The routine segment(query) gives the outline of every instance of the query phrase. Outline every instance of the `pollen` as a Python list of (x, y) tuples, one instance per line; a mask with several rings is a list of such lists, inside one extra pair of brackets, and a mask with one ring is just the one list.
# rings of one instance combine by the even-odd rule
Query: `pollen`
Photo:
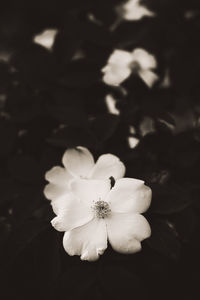
[(92, 210), (93, 210), (96, 217), (100, 219), (103, 219), (109, 216), (111, 212), (111, 210), (109, 204), (107, 202), (99, 200), (100, 201), (95, 202), (94, 206), (92, 206)]

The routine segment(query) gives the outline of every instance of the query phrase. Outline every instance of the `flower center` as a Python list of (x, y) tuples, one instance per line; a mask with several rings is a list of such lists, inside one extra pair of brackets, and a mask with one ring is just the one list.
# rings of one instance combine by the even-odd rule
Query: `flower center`
[(100, 201), (95, 202), (94, 206), (92, 208), (96, 217), (101, 219), (105, 219), (104, 218), (109, 216), (111, 212), (111, 210), (109, 204), (107, 202), (99, 200)]
[(137, 73), (141, 68), (140, 64), (136, 61), (135, 60), (129, 64), (130, 69), (131, 67), (132, 72), (133, 72)]

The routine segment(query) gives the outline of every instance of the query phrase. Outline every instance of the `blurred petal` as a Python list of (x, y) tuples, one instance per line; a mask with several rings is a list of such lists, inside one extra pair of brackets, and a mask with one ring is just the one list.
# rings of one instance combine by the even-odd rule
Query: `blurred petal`
[(63, 185), (63, 186), (68, 184), (71, 179), (73, 178), (72, 176), (66, 169), (59, 166), (55, 166), (47, 172), (46, 171), (45, 178), (45, 179), (51, 183), (59, 185)]
[(117, 156), (110, 154), (104, 154), (99, 157), (91, 173), (91, 178), (96, 179), (109, 179), (111, 176), (115, 178), (114, 179), (122, 178), (124, 176), (125, 172), (125, 167), (124, 165)]
[(128, 144), (131, 149), (134, 149), (139, 143), (139, 139), (134, 137), (128, 137), (127, 140), (128, 140)]
[(35, 43), (40, 45), (50, 50), (52, 47), (54, 43), (56, 34), (57, 34), (58, 30), (56, 29), (47, 29), (49, 30), (44, 30), (42, 33), (35, 35), (34, 40)]
[(71, 256), (76, 255), (81, 255), (82, 260), (94, 261), (98, 259), (100, 254), (101, 256), (107, 247), (107, 236), (106, 225), (103, 219), (96, 219), (96, 218), (84, 225), (67, 232), (64, 234), (63, 245), (66, 252)]
[(154, 84), (159, 78), (158, 75), (153, 72), (154, 71), (148, 70), (140, 70), (139, 73), (139, 75), (149, 88), (151, 88)]
[(127, 214), (115, 213), (111, 217), (106, 219), (107, 230), (108, 234), (108, 239), (113, 249), (118, 252), (126, 254), (135, 253), (141, 250), (141, 244), (140, 242), (144, 239), (148, 238), (151, 234), (151, 230), (148, 222), (142, 215), (126, 213)]
[(117, 86), (130, 76), (131, 72), (131, 68), (129, 66), (132, 60), (132, 54), (127, 51), (121, 50), (115, 50), (111, 55), (108, 60), (108, 62), (106, 66), (102, 69), (103, 74), (104, 72), (103, 80), (106, 84), (110, 85), (114, 85)]
[[(132, 21), (133, 20), (139, 20), (146, 16), (153, 17), (155, 14), (149, 10), (144, 6), (142, 6), (139, 2), (139, 0), (129, 0), (123, 5), (119, 7), (121, 7), (121, 11), (122, 17), (126, 20)], [(119, 12), (119, 9), (118, 10)]]
[(77, 199), (70, 193), (65, 197), (58, 200), (52, 202), (52, 205), (55, 211), (57, 212), (58, 216), (54, 218), (51, 222), (54, 228), (59, 231), (67, 231), (77, 227), (85, 224), (92, 220), (93, 216), (92, 211), (88, 209), (88, 208), (84, 203)]
[(111, 55), (108, 60), (108, 64), (114, 64), (123, 66), (125, 65), (129, 65), (129, 64), (132, 60), (132, 54), (127, 51), (116, 49), (118, 50), (114, 50), (114, 51)]
[(77, 198), (84, 202), (90, 207), (92, 206), (94, 202), (101, 200), (104, 200), (106, 196), (109, 192), (111, 187), (109, 178), (108, 180), (80, 180), (82, 179), (72, 182), (71, 186), (71, 190)]
[(79, 146), (73, 149), (69, 149), (64, 153), (63, 158), (62, 160), (64, 165), (66, 168), (72, 175), (83, 178), (87, 178), (87, 176), (90, 171), (94, 165), (94, 160), (92, 155), (88, 149)]
[(109, 113), (116, 115), (120, 115), (120, 111), (116, 108), (116, 101), (114, 97), (110, 94), (108, 94), (105, 98), (105, 102)]
[(56, 185), (58, 184), (49, 183), (51, 184), (47, 184), (44, 189), (44, 193), (45, 197), (49, 200), (55, 200), (60, 198), (61, 197), (62, 197), (69, 192), (68, 186), (66, 183), (66, 186)]
[(129, 178), (123, 178), (118, 180), (117, 180), (114, 187), (113, 187), (105, 200), (105, 201), (109, 202), (112, 211), (117, 212), (127, 213), (129, 212), (142, 213), (146, 211), (149, 207), (150, 206), (152, 193), (150, 188), (144, 185), (144, 182), (140, 180)]
[(106, 66), (103, 70), (102, 68), (102, 72), (104, 72), (103, 80), (106, 84), (116, 86), (120, 85), (123, 81), (129, 77), (131, 73), (131, 69), (129, 67), (125, 66), (121, 67), (123, 66), (113, 65), (108, 65), (110, 66)]
[(136, 48), (132, 53), (132, 59), (140, 64), (141, 69), (153, 69), (157, 67), (157, 63), (155, 57), (147, 52), (147, 51), (141, 48)]

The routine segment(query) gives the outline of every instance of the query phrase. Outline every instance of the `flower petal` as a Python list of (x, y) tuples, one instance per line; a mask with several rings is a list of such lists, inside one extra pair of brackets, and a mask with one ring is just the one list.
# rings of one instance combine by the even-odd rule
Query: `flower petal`
[(84, 180), (79, 179), (72, 182), (71, 186), (71, 190), (77, 198), (84, 202), (90, 207), (92, 206), (93, 202), (95, 202), (99, 200), (104, 200), (109, 192), (111, 187), (110, 180)]
[(62, 197), (69, 192), (69, 189), (67, 185), (65, 186), (60, 186), (56, 184), (51, 183), (46, 185), (43, 192), (44, 192), (45, 197), (49, 200), (56, 200), (60, 198), (61, 197)]
[(149, 224), (145, 218), (141, 215), (137, 214), (132, 214), (128, 213), (124, 214), (120, 213), (112, 214), (110, 218), (105, 219), (106, 221), (108, 235), (108, 239), (113, 249), (118, 252), (126, 254), (135, 253), (141, 250), (141, 244), (140, 242), (144, 239), (148, 238), (151, 234), (151, 230)]
[(140, 1), (134, 0), (129, 0), (129, 1), (119, 7), (118, 11), (120, 12), (120, 8), (121, 9), (121, 13), (124, 19), (129, 21), (136, 20), (134, 21), (139, 20), (146, 16), (153, 17), (155, 14), (149, 10), (144, 6), (143, 6), (138, 2)]
[(106, 66), (102, 69), (103, 74), (104, 72), (103, 80), (105, 83), (109, 85), (113, 85), (117, 86), (130, 76), (131, 72), (131, 68), (129, 66), (132, 60), (132, 54), (127, 51), (116, 49), (111, 55), (108, 60), (108, 62)]
[(66, 169), (59, 166), (56, 166), (47, 171), (45, 175), (45, 179), (51, 183), (59, 185), (67, 185), (71, 179), (73, 179), (72, 175), (68, 172), (67, 171)]
[(146, 211), (149, 207), (150, 206), (152, 193), (150, 188), (144, 185), (144, 182), (140, 180), (129, 178), (123, 178), (118, 180), (117, 180), (114, 187), (113, 187), (108, 195), (105, 200), (106, 201), (110, 203), (111, 209), (112, 211), (117, 212), (127, 213), (129, 212), (142, 213)]
[(91, 178), (96, 179), (109, 179), (111, 176), (115, 178), (116, 179), (122, 178), (124, 176), (125, 172), (125, 167), (123, 163), (121, 162), (117, 156), (110, 154), (103, 154), (105, 155), (101, 155), (97, 161), (90, 175)]
[(92, 155), (89, 150), (83, 147), (79, 146), (74, 149), (69, 149), (64, 153), (63, 158), (62, 160), (64, 165), (66, 168), (72, 175), (83, 178), (87, 178), (87, 176), (90, 171), (94, 165), (94, 160)]
[(145, 50), (141, 48), (136, 48), (132, 53), (132, 60), (138, 62), (140, 65), (141, 69), (153, 69), (157, 67), (157, 62), (154, 56), (150, 54)]
[(111, 55), (108, 60), (108, 64), (112, 64), (124, 66), (129, 64), (131, 62), (132, 58), (132, 56), (130, 52), (124, 50), (116, 49)]
[(116, 65), (112, 64), (113, 65), (109, 65), (103, 68), (102, 71), (104, 73), (103, 80), (107, 85), (117, 86), (119, 85), (130, 76), (131, 72), (131, 68), (130, 68), (127, 66)]
[(139, 74), (138, 72), (139, 75), (149, 88), (151, 88), (154, 84), (157, 80), (158, 81), (159, 78), (157, 74), (150, 70), (139, 70)]
[(85, 224), (92, 220), (93, 216), (92, 211), (90, 211), (86, 205), (79, 200), (74, 197), (73, 194), (69, 193), (64, 199), (64, 197), (52, 202), (52, 205), (58, 216), (54, 218), (51, 222), (54, 228), (59, 231), (67, 231), (77, 227)]
[(107, 247), (107, 234), (105, 221), (102, 219), (98, 219), (94, 218), (93, 220), (86, 224), (82, 226), (69, 231), (64, 234), (63, 243), (64, 248), (67, 253), (72, 256), (75, 255), (81, 255), (82, 260), (94, 261), (98, 259), (103, 253)]

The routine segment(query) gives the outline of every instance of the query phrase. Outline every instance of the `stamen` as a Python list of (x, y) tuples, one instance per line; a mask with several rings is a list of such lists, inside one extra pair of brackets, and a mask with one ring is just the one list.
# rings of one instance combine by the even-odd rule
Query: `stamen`
[(95, 215), (97, 218), (104, 219), (104, 218), (109, 216), (111, 212), (111, 210), (109, 204), (107, 202), (99, 200), (100, 201), (95, 202), (94, 206), (92, 207), (92, 211), (93, 210)]

